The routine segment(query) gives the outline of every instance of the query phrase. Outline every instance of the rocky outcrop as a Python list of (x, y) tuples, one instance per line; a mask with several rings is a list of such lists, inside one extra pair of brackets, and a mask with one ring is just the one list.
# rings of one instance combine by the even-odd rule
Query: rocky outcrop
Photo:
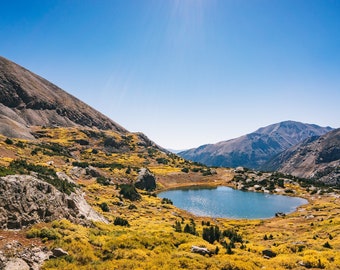
[(233, 167), (235, 168), (239, 166), (255, 169), (259, 169), (263, 164), (276, 155), (289, 148), (312, 136), (320, 136), (332, 130), (330, 127), (321, 127), (316, 125), (290, 121), (285, 121), (261, 128), (252, 133), (233, 139), (213, 144), (204, 145), (197, 148), (181, 152), (177, 154), (184, 158), (211, 166)]
[(55, 248), (50, 250), (46, 247), (41, 246), (37, 246), (33, 244), (29, 246), (23, 246), (18, 240), (14, 240), (7, 243), (7, 244), (0, 248), (0, 269), (9, 270), (39, 270), (45, 261), (52, 258), (56, 258), (68, 255), (69, 253), (60, 248)]
[(97, 221), (107, 222), (104, 217), (95, 212), (85, 200), (82, 193), (79, 190), (75, 193), (68, 195), (59, 191), (53, 186), (32, 176), (24, 175), (12, 175), (0, 178), (0, 229), (18, 229), (40, 222), (49, 222), (58, 219), (66, 218), (72, 222), (88, 225), (90, 224), (90, 220)]
[(137, 179), (135, 183), (135, 187), (139, 189), (143, 189), (149, 191), (154, 190), (156, 187), (156, 179), (154, 175), (146, 168), (142, 168), (139, 172), (138, 178)]

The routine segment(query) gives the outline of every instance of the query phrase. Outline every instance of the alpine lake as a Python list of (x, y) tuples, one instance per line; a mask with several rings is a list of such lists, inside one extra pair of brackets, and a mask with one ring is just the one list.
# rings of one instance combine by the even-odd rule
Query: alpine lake
[(193, 187), (169, 190), (159, 193), (157, 197), (170, 199), (176, 207), (183, 209), (197, 216), (202, 216), (216, 218), (247, 219), (264, 219), (274, 217), (276, 213), (287, 214), (295, 211), (300, 206), (309, 202), (307, 200), (302, 198), (256, 192), (251, 192), (236, 190), (229, 187), (221, 186), (213, 188), (206, 188), (202, 187), (192, 188)]

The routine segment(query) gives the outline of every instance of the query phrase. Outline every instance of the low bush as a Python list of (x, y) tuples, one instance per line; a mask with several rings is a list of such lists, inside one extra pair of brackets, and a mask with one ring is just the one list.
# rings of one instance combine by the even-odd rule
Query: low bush
[(120, 217), (116, 217), (114, 221), (114, 225), (123, 226), (129, 227), (130, 226), (128, 221), (125, 219)]
[(99, 205), (99, 206), (103, 212), (109, 212), (110, 210), (110, 209), (107, 203), (105, 202), (104, 202)]
[(12, 145), (13, 143), (13, 141), (11, 139), (7, 138), (6, 137), (5, 143), (9, 145)]
[(118, 187), (120, 187), (120, 191), (119, 192), (123, 197), (132, 201), (139, 200), (141, 197), (139, 193), (137, 191), (134, 185), (132, 184), (123, 184)]

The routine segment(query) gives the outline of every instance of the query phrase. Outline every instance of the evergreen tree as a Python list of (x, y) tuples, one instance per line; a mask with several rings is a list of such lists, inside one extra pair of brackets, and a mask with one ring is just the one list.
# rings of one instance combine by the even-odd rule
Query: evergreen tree
[(182, 232), (182, 230), (181, 223), (178, 221), (176, 221), (175, 226), (175, 231), (178, 232)]

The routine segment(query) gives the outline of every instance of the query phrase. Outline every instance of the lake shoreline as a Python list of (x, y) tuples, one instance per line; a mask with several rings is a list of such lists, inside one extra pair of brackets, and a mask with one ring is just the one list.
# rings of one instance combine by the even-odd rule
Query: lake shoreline
[[(163, 192), (182, 189), (215, 189), (221, 186), (226, 187), (232, 188), (234, 190), (238, 190), (235, 181), (233, 181), (235, 174), (235, 170), (231, 169), (223, 168), (216, 168), (216, 174), (205, 177), (203, 181), (192, 181), (190, 174), (178, 173), (171, 174), (171, 177), (175, 177), (176, 181), (170, 181), (172, 180), (169, 176), (165, 178), (164, 177), (160, 177), (159, 185), (156, 191), (157, 195)], [(294, 197), (298, 198), (305, 199), (307, 202), (295, 208), (295, 210), (290, 212), (285, 213), (285, 216), (293, 215), (293, 214), (298, 212), (305, 207), (311, 204), (314, 197), (303, 188), (299, 185), (291, 184), (287, 186), (292, 189), (294, 193), (286, 193), (282, 190), (277, 192), (266, 193), (272, 195), (281, 195), (289, 197)], [(248, 220), (245, 218), (239, 218), (217, 217), (218, 219), (233, 220)], [(241, 190), (245, 192), (264, 193), (263, 191), (253, 190)], [(197, 216), (187, 211), (176, 206), (179, 209), (187, 213), (196, 217), (203, 217)], [(264, 219), (266, 220), (275, 219), (280, 217), (273, 216)], [(252, 220), (263, 220), (263, 217), (258, 219), (249, 219)], [(202, 218), (211, 218), (207, 216)], [(168, 182), (165, 180), (171, 180)]]
[(215, 218), (240, 219), (268, 219), (276, 217), (278, 213), (284, 213), (283, 216), (293, 213), (301, 206), (308, 204), (308, 201), (304, 198), (294, 196), (285, 196), (282, 194), (269, 194), (257, 192), (246, 192), (229, 187), (223, 186), (213, 187), (195, 186), (195, 188), (178, 188), (160, 192), (158, 197), (170, 199), (176, 207), (189, 212), (195, 216)]

